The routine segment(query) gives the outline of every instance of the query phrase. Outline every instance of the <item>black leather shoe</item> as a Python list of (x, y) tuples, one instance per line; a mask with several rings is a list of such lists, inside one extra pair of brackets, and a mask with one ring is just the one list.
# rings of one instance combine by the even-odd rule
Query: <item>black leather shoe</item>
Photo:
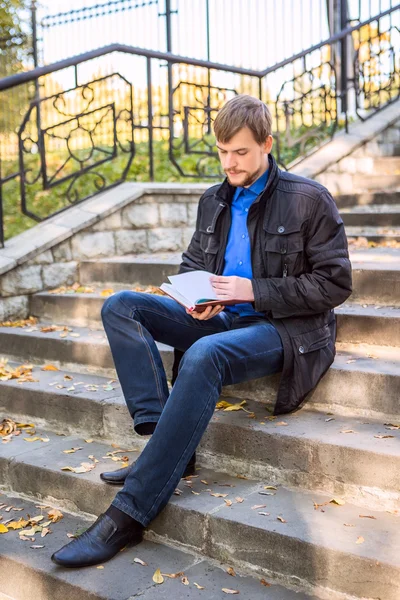
[[(133, 467), (135, 463), (133, 463), (126, 467), (110, 472), (105, 472), (100, 474), (100, 478), (107, 483), (113, 485), (123, 485), (130, 471)], [(194, 453), (186, 467), (186, 468), (182, 476), (182, 478), (190, 476), (195, 474), (196, 454)]]
[(65, 567), (82, 567), (96, 565), (109, 560), (128, 544), (135, 545), (142, 541), (144, 527), (136, 521), (133, 521), (134, 526), (128, 529), (121, 529), (120, 531), (114, 521), (107, 514), (101, 514), (93, 525), (77, 538), (64, 546), (52, 555), (51, 560), (58, 565)]

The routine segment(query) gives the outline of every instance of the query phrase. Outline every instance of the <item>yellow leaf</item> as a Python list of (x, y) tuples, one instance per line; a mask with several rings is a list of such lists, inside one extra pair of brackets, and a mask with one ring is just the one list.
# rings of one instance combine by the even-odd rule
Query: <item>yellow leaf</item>
[(216, 404), (216, 409), (224, 409), (228, 407), (232, 406), (232, 403), (230, 403), (226, 401), (221, 401)]
[(101, 566), (97, 566), (97, 569), (104, 569), (104, 566), (100, 565)]
[(32, 523), (37, 523), (41, 522), (44, 518), (44, 516), (42, 515), (38, 515), (38, 516), (31, 518), (30, 521)]
[(152, 579), (153, 579), (154, 582), (158, 584), (162, 584), (164, 581), (164, 579), (161, 573), (160, 569), (157, 569), (154, 574)]
[(235, 594), (239, 594), (239, 591), (237, 590), (235, 590), (227, 588), (222, 588), (222, 590), (224, 593), (233, 595)]
[(84, 441), (89, 444), (92, 443), (93, 443), (93, 439), (85, 439)]
[(277, 490), (277, 487), (273, 486), (264, 486), (264, 489), (267, 490)]
[(29, 523), (29, 521), (21, 518), (19, 521), (12, 521), (7, 524), (8, 529), (16, 530), (21, 529), (22, 529), (28, 525)]
[(206, 588), (203, 587), (205, 586), (201, 586), (195, 582), (192, 584), (197, 587), (196, 588), (201, 590)]
[(36, 436), (37, 437), (23, 438), (23, 439), (28, 442), (42, 441), (41, 440), (41, 438)]
[(62, 451), (63, 453), (70, 454), (75, 453), (77, 451), (82, 449), (82, 447), (73, 447), (73, 448), (66, 450)]
[(359, 536), (357, 539), (356, 544), (360, 544), (364, 543), (365, 540), (364, 539), (362, 536)]
[(54, 523), (55, 523), (59, 521), (63, 518), (63, 514), (57, 509), (53, 509), (48, 512), (48, 516), (50, 520)]
[(0, 523), (0, 534), (7, 533), (9, 530), (8, 529), (5, 525)]
[(334, 499), (330, 500), (330, 503), (335, 504), (341, 506), (345, 504), (345, 501), (341, 499), (336, 498), (332, 498)]
[(48, 364), (48, 365), (43, 366), (41, 370), (44, 371), (59, 371), (59, 369), (53, 365), (52, 364)]
[(100, 295), (103, 297), (108, 296), (114, 294), (114, 290), (110, 288), (111, 289), (106, 289), (102, 290)]
[(240, 402), (242, 403), (234, 404), (230, 405), (223, 409), (225, 412), (232, 411), (236, 411), (241, 410), (246, 403), (245, 399), (244, 401)]

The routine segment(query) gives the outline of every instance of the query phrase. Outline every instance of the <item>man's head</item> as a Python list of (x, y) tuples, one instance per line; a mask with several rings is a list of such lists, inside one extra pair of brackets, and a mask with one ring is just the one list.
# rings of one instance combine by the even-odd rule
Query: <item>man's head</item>
[(248, 187), (268, 168), (268, 155), (271, 150), (273, 141), (272, 136), (272, 118), (268, 108), (263, 102), (249, 95), (238, 95), (228, 101), (218, 113), (214, 123), (214, 132), (216, 137), (219, 156), (222, 167), (229, 181), (233, 186)]

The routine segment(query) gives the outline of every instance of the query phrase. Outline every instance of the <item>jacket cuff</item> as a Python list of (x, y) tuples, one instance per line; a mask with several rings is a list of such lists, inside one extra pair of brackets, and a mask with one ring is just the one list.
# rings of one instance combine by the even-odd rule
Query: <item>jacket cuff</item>
[(270, 310), (270, 289), (268, 279), (264, 278), (265, 279), (252, 279), (251, 281), (253, 289), (254, 299), (254, 307), (257, 312), (264, 312)]

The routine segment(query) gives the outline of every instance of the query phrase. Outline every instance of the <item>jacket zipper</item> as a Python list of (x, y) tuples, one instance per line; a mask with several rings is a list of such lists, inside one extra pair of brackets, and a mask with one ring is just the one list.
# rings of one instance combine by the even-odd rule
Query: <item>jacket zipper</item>
[(288, 265), (285, 263), (283, 266), (283, 278), (286, 278), (288, 273)]

